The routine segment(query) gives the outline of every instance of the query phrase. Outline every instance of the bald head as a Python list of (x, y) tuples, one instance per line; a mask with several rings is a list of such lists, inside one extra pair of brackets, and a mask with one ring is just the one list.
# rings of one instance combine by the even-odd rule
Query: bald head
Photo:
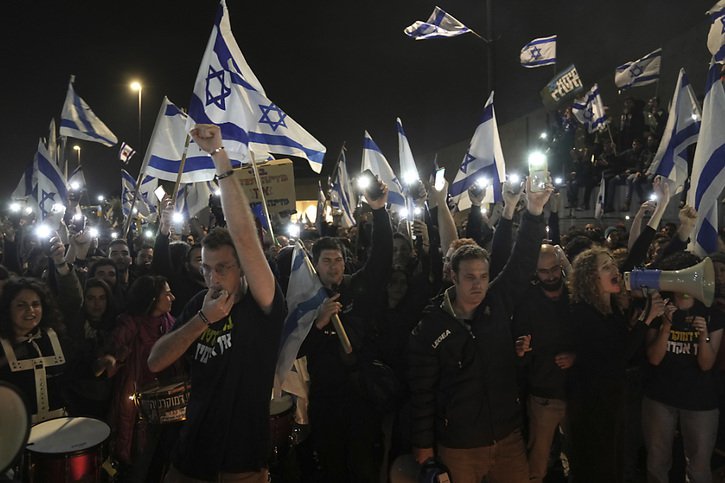
[(558, 253), (555, 247), (549, 244), (542, 244), (537, 265), (537, 270), (536, 275), (540, 284), (545, 291), (555, 292), (560, 290), (563, 282), (561, 261)]

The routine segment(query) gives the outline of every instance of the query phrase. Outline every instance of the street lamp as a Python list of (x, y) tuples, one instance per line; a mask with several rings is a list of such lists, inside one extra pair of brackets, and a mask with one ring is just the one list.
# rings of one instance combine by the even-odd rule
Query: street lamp
[(138, 92), (138, 140), (137, 149), (141, 149), (142, 117), (142, 92), (143, 88), (142, 84), (138, 81), (134, 81), (129, 85), (132, 91)]
[(79, 145), (74, 145), (73, 148), (77, 153), (77, 157), (78, 165), (79, 167), (81, 164), (81, 160), (80, 162), (81, 156), (81, 146)]

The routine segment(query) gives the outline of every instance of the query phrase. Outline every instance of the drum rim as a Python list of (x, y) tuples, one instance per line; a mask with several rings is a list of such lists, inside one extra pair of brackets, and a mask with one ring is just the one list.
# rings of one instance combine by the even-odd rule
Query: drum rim
[[(54, 452), (48, 452), (34, 451), (32, 447), (28, 444), (27, 439), (24, 448), (27, 452), (43, 456), (46, 458), (57, 458), (60, 456), (67, 456), (78, 455), (86, 453), (93, 449), (100, 447), (108, 441), (112, 432), (110, 426), (105, 421), (95, 418), (83, 416), (79, 416), (75, 417), (71, 416), (61, 416), (59, 417), (53, 418), (40, 422), (33, 426), (38, 426), (49, 422), (61, 419), (67, 419), (71, 420), (76, 419), (84, 419), (91, 420), (102, 423), (108, 429), (109, 433), (103, 440), (95, 444), (87, 446), (81, 449), (61, 452), (60, 451)], [(33, 429), (29, 428), (28, 433)]]
[(32, 424), (31, 413), (28, 409), (29, 407), (28, 402), (23, 392), (16, 386), (8, 382), (0, 380), (0, 387), (4, 387), (9, 389), (19, 397), (25, 409), (26, 418), (25, 433), (22, 439), (23, 442), (18, 449), (12, 459), (11, 458), (6, 467), (0, 467), (0, 474), (3, 473), (13, 466), (13, 465), (24, 451), (27, 445), (27, 441), (28, 441)]

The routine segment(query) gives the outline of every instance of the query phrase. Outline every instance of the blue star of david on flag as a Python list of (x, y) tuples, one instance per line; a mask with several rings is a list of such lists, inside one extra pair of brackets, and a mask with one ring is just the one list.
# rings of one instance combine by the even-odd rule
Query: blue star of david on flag
[(540, 57), (541, 59), (541, 50), (540, 48), (535, 46), (530, 50), (531, 60), (538, 60)]
[(641, 75), (643, 71), (642, 67), (638, 64), (635, 64), (631, 69), (629, 73), (631, 78), (635, 78)]
[(474, 156), (470, 155), (470, 153), (466, 153), (466, 154), (462, 163), (460, 167), (460, 171), (464, 173), (467, 173), (468, 165), (476, 159)]
[(53, 203), (55, 203), (55, 198), (56, 192), (46, 192), (45, 190), (41, 190), (41, 199), (39, 203), (39, 206), (44, 218), (50, 211), (45, 208), (45, 202), (49, 200)]
[[(262, 116), (258, 122), (262, 124), (268, 124), (274, 132), (280, 126), (287, 127), (287, 126), (284, 120), (287, 116), (282, 110), (273, 103), (266, 106), (260, 104), (259, 107), (262, 111)], [(270, 118), (270, 113), (276, 112), (278, 121), (275, 121)]]
[(585, 119), (590, 120), (594, 119), (593, 118), (593, 112), (591, 109), (587, 109), (589, 110), (584, 111), (583, 115)]
[[(206, 87), (205, 91), (206, 95), (206, 106), (213, 104), (221, 110), (226, 110), (226, 103), (225, 99), (231, 95), (231, 87), (225, 84), (225, 71), (221, 69), (217, 71), (210, 64), (208, 74), (206, 78)], [(212, 90), (213, 84), (216, 84), (217, 80), (219, 85), (219, 90), (217, 95), (215, 95), (216, 90)]]
[(725, 16), (724, 16), (720, 18), (720, 22), (722, 23), (722, 29), (721, 34), (725, 34)]

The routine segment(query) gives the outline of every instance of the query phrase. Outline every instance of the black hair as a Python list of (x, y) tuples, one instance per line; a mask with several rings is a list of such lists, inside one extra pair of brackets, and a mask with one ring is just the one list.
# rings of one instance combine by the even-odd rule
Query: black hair
[(167, 281), (165, 277), (153, 275), (144, 275), (135, 280), (128, 291), (127, 298), (127, 307), (126, 312), (130, 315), (150, 315), (154, 308), (155, 304), (162, 292)]
[(336, 238), (330, 237), (322, 237), (313, 244), (312, 249), (313, 264), (317, 265), (320, 256), (323, 250), (337, 250), (344, 255), (344, 250), (342, 245)]
[(41, 322), (37, 325), (42, 328), (52, 328), (60, 333), (65, 331), (62, 322), (62, 317), (54, 298), (47, 285), (39, 280), (34, 278), (26, 277), (11, 277), (4, 286), (2, 296), (0, 296), (0, 337), (8, 339), (13, 339), (15, 335), (10, 314), (10, 307), (13, 301), (20, 292), (24, 290), (30, 290), (35, 292), (39, 296), (43, 310)]

